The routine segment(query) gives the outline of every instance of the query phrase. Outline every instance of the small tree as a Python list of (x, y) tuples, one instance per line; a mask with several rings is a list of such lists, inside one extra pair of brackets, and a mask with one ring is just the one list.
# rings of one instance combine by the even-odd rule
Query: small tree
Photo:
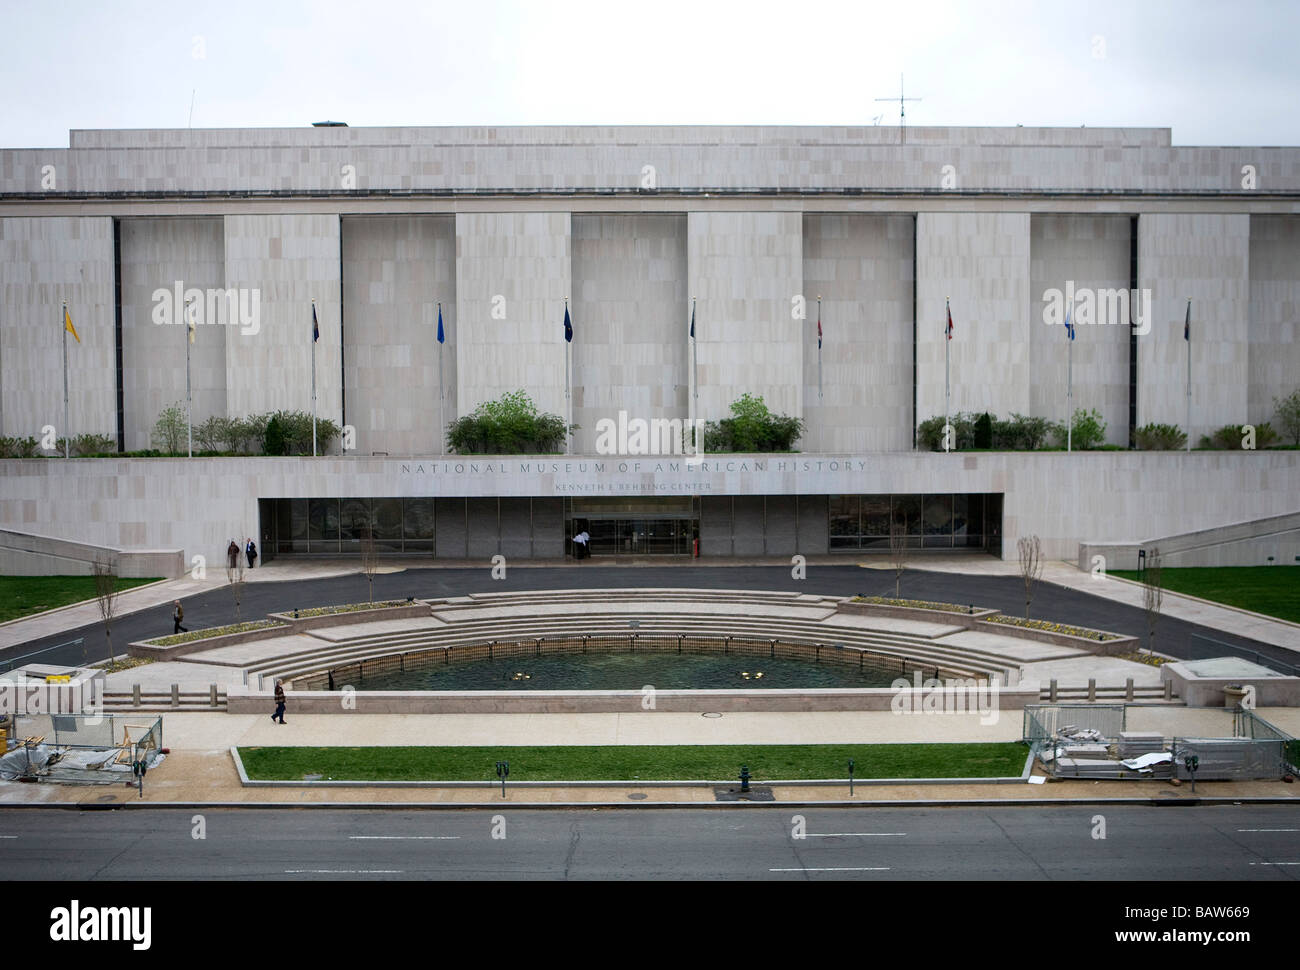
[(1161, 613), (1162, 597), (1162, 569), (1160, 552), (1156, 546), (1147, 552), (1141, 577), (1143, 584), (1143, 603), (1148, 633), (1148, 650), (1154, 651), (1154, 640), (1157, 623)]
[(160, 413), (152, 433), (152, 442), (157, 449), (176, 455), (180, 450), (180, 443), (186, 438), (187, 432), (185, 409), (181, 402), (177, 402)]
[(116, 601), (118, 593), (116, 576), (111, 564), (97, 560), (91, 565), (94, 578), (96, 599), (104, 626), (110, 654), (110, 664), (115, 663), (115, 654), (111, 637), (111, 627), (114, 617)]
[(907, 544), (906, 527), (905, 521), (898, 517), (891, 517), (889, 539), (890, 558), (896, 575), (896, 583), (895, 598), (901, 598), (901, 576), (906, 568), (909, 554), (909, 549)]
[(1295, 445), (1300, 446), (1300, 388), (1284, 398), (1274, 398), (1273, 402), (1281, 432), (1287, 438)]
[(378, 553), (374, 535), (373, 524), (368, 516), (360, 529), (360, 547), (362, 570), (367, 579), (369, 588), (369, 602), (373, 604), (373, 581), (379, 565)]
[(1025, 584), (1025, 618), (1029, 619), (1031, 602), (1035, 584), (1041, 576), (1043, 565), (1039, 538), (1036, 534), (1026, 537), (1021, 537), (1017, 543), (1021, 574)]

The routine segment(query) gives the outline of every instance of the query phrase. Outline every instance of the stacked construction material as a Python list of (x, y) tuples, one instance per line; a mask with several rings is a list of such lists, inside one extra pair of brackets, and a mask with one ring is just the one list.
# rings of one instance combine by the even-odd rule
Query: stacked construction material
[(1141, 731), (1123, 731), (1119, 733), (1118, 752), (1120, 759), (1132, 759), (1142, 755), (1161, 752), (1165, 749), (1164, 738), (1159, 732)]

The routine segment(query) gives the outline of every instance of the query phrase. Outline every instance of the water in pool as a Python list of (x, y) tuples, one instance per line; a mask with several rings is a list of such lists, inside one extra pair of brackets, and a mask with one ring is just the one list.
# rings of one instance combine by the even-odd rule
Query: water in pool
[(613, 653), (605, 654), (565, 655), (454, 663), (405, 672), (394, 671), (358, 678), (354, 669), (336, 674), (335, 687), (351, 686), (359, 690), (379, 691), (552, 690), (639, 690), (649, 684), (660, 690), (697, 689), (780, 689), (889, 687), (901, 674), (899, 664), (866, 664), (860, 669), (856, 664), (820, 663), (791, 659), (711, 654)]

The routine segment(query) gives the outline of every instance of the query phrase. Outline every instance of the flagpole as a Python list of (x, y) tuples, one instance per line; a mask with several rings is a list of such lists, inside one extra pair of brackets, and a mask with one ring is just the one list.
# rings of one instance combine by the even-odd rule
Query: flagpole
[(821, 333), (821, 307), (822, 299), (819, 294), (818, 298), (818, 376), (819, 400), (823, 398), (822, 344)]
[(1069, 325), (1071, 307), (1067, 311), (1066, 319), (1068, 344), (1067, 353), (1067, 453), (1072, 452), (1072, 418), (1073, 414), (1072, 399), (1072, 357), (1073, 333)]
[(185, 346), (186, 350), (186, 401), (187, 441), (188, 457), (192, 459), (193, 455), (192, 448), (192, 408), (191, 357), (190, 346), (193, 333), (192, 302), (186, 308)]
[(313, 446), (313, 457), (317, 457), (317, 423), (316, 412), (317, 408), (316, 379), (315, 345), (317, 341), (316, 334), (318, 327), (318, 322), (315, 312), (316, 299), (312, 298), (313, 314), (313, 331), (311, 345), (311, 388), (312, 410)]
[[(444, 449), (445, 420), (444, 405), (445, 407), (443, 356), (444, 341), (440, 339), (438, 343), (439, 349), (439, 428), (437, 440), (437, 454), (442, 454)], [(441, 321), (441, 304), (439, 301), (437, 305), (439, 319)]]
[(698, 354), (697, 349), (698, 339), (695, 334), (695, 316), (696, 298), (692, 296), (691, 325), (690, 338), (692, 361), (691, 381), (692, 385), (692, 405), (690, 409), (692, 432), (694, 439), (694, 452), (697, 456), (703, 452), (703, 440), (699, 437), (697, 421), (699, 417), (698, 412)]
[[(951, 334), (945, 322), (945, 422), (943, 432), (944, 436), (945, 452), (950, 450), (949, 428), (950, 424), (950, 354)], [(950, 320), (950, 307), (949, 298), (945, 299), (947, 320)]]
[[(571, 369), (571, 339), (567, 339), (568, 335), (566, 333), (565, 348), (566, 378), (565, 394), (567, 417), (565, 432), (566, 455), (571, 453), (571, 437), (569, 429), (572, 424), (572, 401), (570, 389), (571, 379), (570, 373)], [(568, 302), (567, 297), (564, 301), (565, 306), (566, 320), (568, 317)]]
[(1186, 450), (1190, 454), (1192, 437), (1191, 416), (1191, 401), (1192, 397), (1191, 382), (1191, 353), (1190, 330), (1190, 317), (1191, 297), (1187, 301), (1187, 309), (1185, 325), (1185, 332), (1187, 347), (1187, 371), (1186, 394), (1186, 413), (1187, 435)]
[(67, 333), (67, 302), (63, 300), (63, 317), (60, 321), (62, 336), (63, 362), (64, 406), (64, 425), (65, 459), (70, 457), (69, 399), (68, 386), (68, 363), (66, 339)]

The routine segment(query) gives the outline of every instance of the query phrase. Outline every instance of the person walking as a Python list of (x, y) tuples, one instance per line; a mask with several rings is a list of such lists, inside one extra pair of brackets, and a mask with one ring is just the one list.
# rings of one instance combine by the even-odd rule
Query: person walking
[(236, 542), (232, 537), (229, 542), (227, 549), (227, 562), (228, 568), (233, 569), (237, 568), (239, 553), (239, 548)]
[(174, 609), (173, 614), (174, 626), (173, 635), (182, 632), (189, 632), (182, 624), (184, 616), (184, 611), (181, 603), (178, 599), (174, 601)]
[(580, 532), (574, 537), (575, 549), (575, 560), (581, 560), (586, 558), (588, 550), (587, 545), (589, 541), (589, 535), (585, 530)]
[(281, 680), (276, 680), (274, 694), (276, 709), (271, 718), (273, 722), (277, 721), (281, 724), (285, 724), (284, 715), (286, 708), (286, 697)]
[(257, 556), (257, 549), (253, 540), (249, 537), (246, 544), (245, 551), (247, 557), (248, 565), (250, 569), (255, 567), (255, 563)]

